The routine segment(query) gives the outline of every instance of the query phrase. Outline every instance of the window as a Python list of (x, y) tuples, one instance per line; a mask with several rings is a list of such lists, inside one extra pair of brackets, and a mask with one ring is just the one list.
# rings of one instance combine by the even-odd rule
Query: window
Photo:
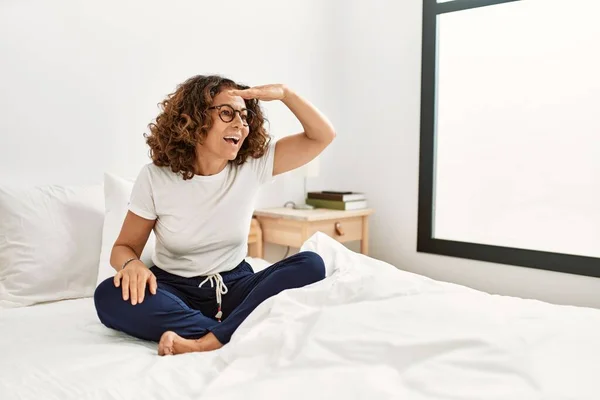
[(595, 51), (600, 40), (600, 27), (594, 19), (600, 9), (596, 2), (579, 2), (576, 8), (568, 0), (449, 0), (425, 0), (423, 11), (423, 39), (418, 251), (577, 274), (600, 277), (600, 117), (600, 73), (600, 52)]

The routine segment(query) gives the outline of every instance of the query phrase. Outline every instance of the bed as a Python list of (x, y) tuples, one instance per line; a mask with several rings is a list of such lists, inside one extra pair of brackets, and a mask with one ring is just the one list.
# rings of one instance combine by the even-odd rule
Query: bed
[[(304, 288), (285, 291), (261, 304), (238, 329), (229, 344), (214, 352), (158, 357), (156, 343), (138, 340), (106, 328), (98, 321), (91, 297), (86, 297), (0, 310), (0, 399), (281, 399), (511, 399), (600, 399), (600, 310), (554, 305), (538, 301), (491, 295), (461, 286), (437, 281), (400, 270), (382, 261), (351, 251), (330, 237), (318, 232), (302, 245), (302, 251), (314, 251), (324, 257), (327, 279)], [(263, 259), (260, 225), (254, 221), (250, 229), (248, 260), (257, 271), (270, 264)]]
[[(201, 358), (185, 356), (167, 360), (156, 355), (157, 343), (138, 340), (106, 328), (100, 323), (96, 315), (92, 297), (65, 300), (19, 308), (0, 310), (0, 330), (2, 337), (0, 344), (0, 399), (121, 399), (125, 398), (174, 399), (200, 398), (209, 382), (218, 376), (217, 353), (206, 353)], [(262, 231), (257, 220), (252, 218), (248, 239), (248, 253), (246, 259), (257, 272), (271, 265), (263, 258)]]

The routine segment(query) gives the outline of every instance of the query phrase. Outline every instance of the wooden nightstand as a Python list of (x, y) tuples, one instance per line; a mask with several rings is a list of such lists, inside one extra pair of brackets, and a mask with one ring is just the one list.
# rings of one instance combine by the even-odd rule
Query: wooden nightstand
[(254, 213), (255, 218), (259, 221), (263, 236), (263, 242), (299, 248), (311, 236), (319, 230), (340, 242), (361, 241), (361, 254), (368, 255), (368, 218), (374, 211), (370, 209), (347, 211), (334, 210), (318, 208), (311, 210), (300, 210), (288, 208), (257, 209)]

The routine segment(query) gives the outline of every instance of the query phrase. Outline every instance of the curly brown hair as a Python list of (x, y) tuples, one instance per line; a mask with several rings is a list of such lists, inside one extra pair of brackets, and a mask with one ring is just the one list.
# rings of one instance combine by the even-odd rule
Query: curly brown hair
[[(150, 149), (150, 155), (154, 164), (158, 166), (168, 166), (174, 173), (181, 173), (184, 180), (194, 177), (194, 166), (196, 159), (196, 144), (203, 141), (213, 122), (207, 111), (212, 104), (214, 97), (224, 89), (245, 89), (250, 88), (218, 75), (197, 75), (188, 79), (180, 85), (159, 104), (161, 111), (156, 120), (148, 125), (151, 134), (143, 134)], [(250, 122), (248, 135), (236, 157), (232, 162), (236, 165), (242, 165), (249, 157), (258, 158), (263, 156), (270, 141), (270, 137), (264, 127), (265, 118), (257, 99), (245, 100), (246, 108), (254, 112), (255, 116)]]

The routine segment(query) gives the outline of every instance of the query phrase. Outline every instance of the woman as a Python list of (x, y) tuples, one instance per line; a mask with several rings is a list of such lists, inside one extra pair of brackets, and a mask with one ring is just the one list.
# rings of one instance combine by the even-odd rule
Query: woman
[[(99, 285), (93, 298), (100, 321), (107, 326), (142, 339), (158, 341), (158, 354), (165, 355), (218, 349), (228, 342), (238, 326), (264, 300), (286, 289), (301, 287), (323, 279), (325, 272), (322, 259), (313, 252), (300, 252), (256, 274), (244, 260), (247, 249), (247, 238), (255, 200), (260, 185), (278, 175), (302, 166), (316, 157), (336, 137), (332, 125), (315, 107), (285, 85), (275, 84), (250, 88), (218, 76), (196, 76), (187, 80), (162, 102), (162, 111), (150, 128), (150, 133), (146, 138), (152, 161), (141, 170), (132, 190), (128, 212), (111, 254), (111, 263), (117, 274)], [(264, 118), (259, 105), (260, 101), (281, 100), (303, 125), (304, 132), (283, 138), (273, 144), (263, 126)], [(146, 266), (139, 258), (152, 229), (157, 238), (152, 267)]]

